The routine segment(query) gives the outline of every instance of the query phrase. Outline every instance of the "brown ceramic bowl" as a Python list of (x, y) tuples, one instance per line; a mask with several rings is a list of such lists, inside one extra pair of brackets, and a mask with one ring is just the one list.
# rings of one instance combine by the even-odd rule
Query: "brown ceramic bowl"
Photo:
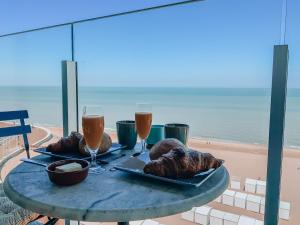
[[(72, 185), (76, 184), (82, 181), (87, 177), (89, 168), (89, 163), (85, 160), (62, 160), (51, 163), (46, 168), (49, 178), (52, 182), (56, 184), (65, 186)], [(71, 163), (75, 162), (81, 164), (82, 168), (82, 170), (71, 172), (59, 172), (55, 171), (55, 168), (62, 165)]]

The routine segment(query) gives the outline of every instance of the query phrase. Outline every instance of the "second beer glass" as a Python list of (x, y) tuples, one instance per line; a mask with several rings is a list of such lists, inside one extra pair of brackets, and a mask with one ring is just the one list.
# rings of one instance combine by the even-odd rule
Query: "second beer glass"
[(137, 133), (141, 140), (141, 142), (142, 148), (141, 153), (145, 152), (146, 148), (146, 139), (150, 133), (152, 121), (152, 105), (148, 103), (138, 103), (136, 106), (135, 116), (135, 120)]

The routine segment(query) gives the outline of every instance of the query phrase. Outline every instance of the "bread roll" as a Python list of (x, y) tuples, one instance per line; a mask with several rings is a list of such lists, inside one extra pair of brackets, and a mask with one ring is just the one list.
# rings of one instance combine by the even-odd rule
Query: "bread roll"
[[(110, 136), (106, 133), (104, 131), (100, 147), (97, 153), (97, 154), (102, 153), (104, 153), (108, 151), (112, 145), (112, 140)], [(86, 155), (89, 156), (90, 154), (86, 148), (86, 143), (84, 137), (82, 137), (79, 143), (79, 151), (82, 155)]]
[(153, 146), (150, 151), (149, 155), (151, 160), (155, 160), (157, 159), (164, 154), (168, 153), (171, 150), (175, 148), (182, 148), (183, 150), (187, 150), (186, 149), (183, 143), (182, 143), (178, 140), (173, 138), (169, 138), (160, 141)]

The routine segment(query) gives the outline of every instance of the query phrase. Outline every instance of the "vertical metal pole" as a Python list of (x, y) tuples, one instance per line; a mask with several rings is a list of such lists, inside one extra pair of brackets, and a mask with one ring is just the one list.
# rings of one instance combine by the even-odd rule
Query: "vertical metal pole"
[(62, 61), (62, 97), (63, 119), (63, 130), (64, 136), (68, 136), (71, 131), (78, 131), (78, 111), (77, 88), (77, 63), (73, 61)]
[(77, 64), (74, 60), (74, 27), (71, 23), (70, 37), (71, 35), (71, 55), (72, 61), (62, 61), (62, 97), (63, 119), (63, 135), (68, 136), (71, 131), (79, 131), (78, 118), (78, 87), (77, 68)]
[[(77, 107), (76, 110), (77, 127), (77, 131), (79, 131), (78, 118), (79, 114), (78, 107), (78, 69), (77, 67), (78, 65), (76, 61), (76, 107)], [(71, 24), (71, 49), (72, 61), (74, 61), (75, 63), (75, 49), (74, 45), (75, 41), (74, 30), (74, 24)]]
[(281, 45), (285, 44), (286, 28), (287, 11), (287, 0), (283, 0), (282, 5), (281, 23), (281, 36), (280, 43)]
[(282, 164), (282, 160), (284, 137), (284, 128), (285, 116), (287, 84), (288, 72), (288, 45), (274, 45), (273, 66), (272, 84), (270, 118), (269, 131), (268, 162), (267, 171), (267, 185), (266, 196), (264, 224), (267, 225), (278, 225), (278, 216), (280, 197), (281, 172)]
[(74, 26), (75, 25), (71, 24), (71, 56), (73, 62), (74, 60)]

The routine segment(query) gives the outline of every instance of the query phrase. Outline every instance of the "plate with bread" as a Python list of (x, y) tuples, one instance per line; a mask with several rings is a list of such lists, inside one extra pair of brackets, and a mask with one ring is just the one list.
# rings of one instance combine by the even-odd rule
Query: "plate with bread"
[(198, 187), (202, 184), (220, 168), (223, 166), (224, 161), (216, 158), (209, 153), (203, 153), (195, 150), (189, 149), (179, 141), (175, 139), (170, 138), (162, 140), (154, 145), (149, 151), (150, 152), (143, 153), (137, 157), (132, 157), (123, 162), (122, 164), (115, 166), (115, 169), (129, 173), (162, 181), (175, 184)]
[[(83, 135), (78, 132), (72, 132), (69, 136), (61, 138), (58, 142), (49, 144), (46, 148), (41, 148), (34, 150), (34, 151), (57, 158), (62, 159), (83, 159), (87, 160), (91, 158), (90, 154), (86, 148), (86, 144)], [(116, 143), (112, 143), (112, 139), (108, 134), (104, 132), (101, 144), (98, 151), (97, 156), (103, 156), (118, 150), (120, 150), (126, 147)]]

